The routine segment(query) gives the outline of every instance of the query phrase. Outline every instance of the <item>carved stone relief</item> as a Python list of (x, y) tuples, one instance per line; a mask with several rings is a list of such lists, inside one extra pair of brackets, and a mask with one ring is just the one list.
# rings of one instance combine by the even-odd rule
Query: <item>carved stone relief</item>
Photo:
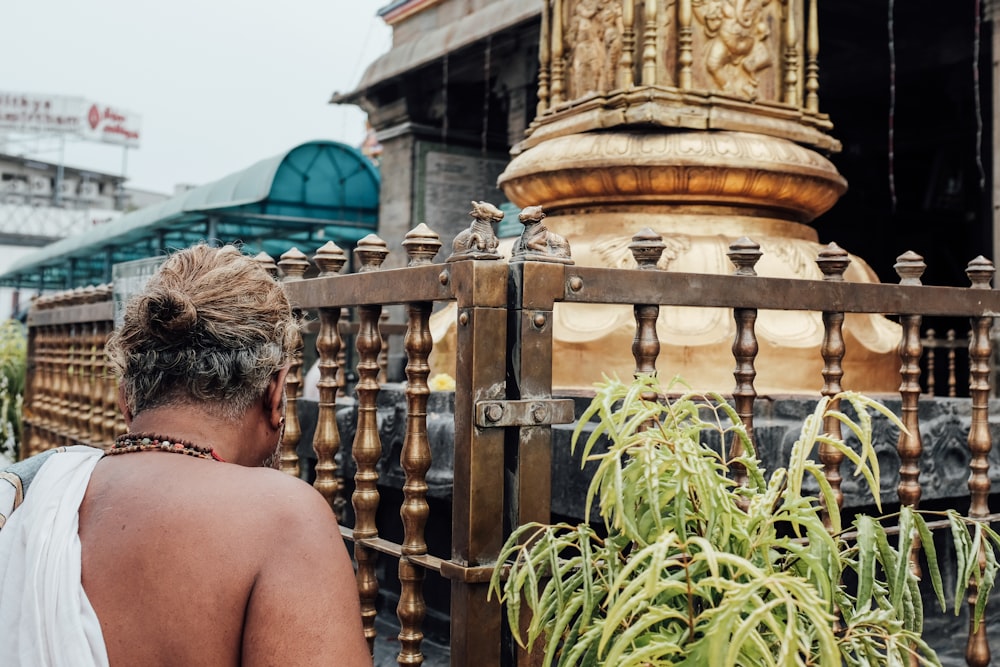
[(772, 34), (773, 12), (772, 0), (692, 0), (692, 11), (701, 28), (701, 54), (696, 54), (695, 67), (701, 67), (706, 75), (705, 82), (709, 88), (730, 94), (754, 99), (773, 96), (773, 84), (763, 89), (761, 78), (763, 72), (769, 69), (773, 72), (777, 69), (773, 49), (778, 36)]
[(605, 59), (601, 74), (600, 91), (605, 92), (614, 89), (617, 78), (617, 69), (620, 63), (623, 46), (622, 40), (624, 29), (621, 4), (617, 2), (607, 2), (601, 9), (598, 15), (603, 32), (603, 43)]
[(595, 0), (579, 0), (571, 7), (567, 29), (567, 42), (570, 51), (569, 68), (569, 99), (581, 97), (590, 93), (604, 93), (614, 88), (623, 46), (622, 38), (624, 27), (620, 3)]
[(597, 92), (604, 63), (603, 35), (599, 25), (597, 0), (579, 0), (573, 8), (568, 33), (568, 40), (572, 50), (570, 64), (570, 98), (580, 97), (590, 92)]

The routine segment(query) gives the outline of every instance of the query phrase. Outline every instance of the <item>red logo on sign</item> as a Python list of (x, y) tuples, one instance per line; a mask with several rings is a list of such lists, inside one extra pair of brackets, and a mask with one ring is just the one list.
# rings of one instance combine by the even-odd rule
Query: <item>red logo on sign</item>
[(88, 113), (88, 121), (92, 129), (96, 129), (101, 120), (101, 116), (96, 104), (93, 104), (90, 109)]

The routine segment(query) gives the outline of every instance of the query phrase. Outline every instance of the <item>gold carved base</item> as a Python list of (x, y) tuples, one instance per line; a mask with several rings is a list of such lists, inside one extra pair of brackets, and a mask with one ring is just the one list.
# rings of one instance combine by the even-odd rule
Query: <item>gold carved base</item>
[[(808, 222), (832, 206), (847, 186), (830, 162), (817, 153), (781, 138), (740, 132), (658, 131), (627, 131), (617, 130), (556, 137), (534, 146), (515, 157), (499, 180), (506, 194), (519, 207), (542, 204), (548, 214), (546, 226), (569, 241), (576, 265), (627, 268), (636, 267), (629, 246), (634, 235), (646, 226), (662, 236), (666, 247), (658, 268), (668, 271), (731, 274), (735, 270), (727, 256), (731, 242), (746, 235), (761, 246), (762, 256), (755, 268), (759, 276), (823, 279), (815, 260), (823, 247)], [(553, 332), (555, 343), (553, 385), (566, 390), (589, 390), (604, 372), (629, 377), (636, 367), (631, 351), (636, 326), (630, 307), (567, 304), (555, 306)], [(662, 349), (656, 366), (662, 378), (679, 375), (696, 388), (726, 392), (734, 387), (732, 346), (736, 331), (732, 312), (726, 309), (661, 307), (657, 328)], [(759, 394), (817, 394), (823, 385), (821, 348), (824, 332), (821, 313), (761, 311), (755, 324), (759, 348), (755, 386)], [(880, 316), (847, 315), (844, 327), (843, 387), (872, 393), (895, 392), (899, 385), (899, 326)], [(441, 311), (432, 322), (435, 344), (432, 367), (445, 372), (454, 356), (454, 311)], [(849, 281), (877, 282), (877, 277), (862, 259), (852, 256), (844, 278)], [(509, 242), (499, 249), (509, 258)]]
[[(755, 269), (760, 276), (819, 279), (823, 277), (815, 261), (822, 246), (811, 228), (778, 220), (744, 219), (713, 220), (707, 215), (663, 215), (647, 212), (617, 212), (546, 218), (547, 227), (571, 240), (574, 260), (579, 265), (625, 268), (636, 266), (628, 247), (636, 231), (648, 226), (663, 236), (666, 247), (659, 268), (670, 271), (729, 274), (735, 270), (727, 256), (730, 243), (745, 234), (761, 245), (762, 256)], [(603, 373), (616, 373), (624, 379), (631, 376), (636, 366), (630, 350), (636, 327), (631, 307), (557, 303), (553, 319), (554, 354), (553, 385), (568, 391), (590, 390)], [(734, 387), (732, 346), (736, 330), (731, 310), (717, 308), (661, 307), (657, 327), (662, 349), (656, 367), (664, 380), (679, 375), (697, 389), (727, 392)], [(755, 329), (759, 344), (755, 387), (760, 395), (817, 394), (824, 384), (820, 351), (824, 333), (821, 314), (785, 311), (759, 311)], [(898, 325), (880, 316), (847, 315), (844, 326), (845, 352), (843, 387), (871, 393), (892, 393), (899, 388)], [(435, 315), (432, 324), (435, 346), (431, 363), (436, 372), (453, 372), (455, 310), (451, 307)], [(878, 282), (865, 261), (853, 255), (844, 279), (857, 282)], [(687, 230), (712, 228), (713, 234), (692, 234)], [(500, 248), (509, 257), (509, 241)], [(587, 229), (601, 230), (583, 235)]]

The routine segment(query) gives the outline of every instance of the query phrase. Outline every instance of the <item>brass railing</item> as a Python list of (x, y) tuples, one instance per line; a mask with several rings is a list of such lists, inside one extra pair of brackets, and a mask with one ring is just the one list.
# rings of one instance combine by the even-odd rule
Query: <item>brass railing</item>
[(126, 430), (118, 409), (116, 384), (106, 369), (105, 342), (113, 327), (113, 305), (110, 285), (104, 285), (58, 293), (37, 299), (30, 310), (27, 322), (29, 328), (22, 450), (22, 458), (53, 447), (73, 444), (110, 445), (116, 435)]
[[(756, 277), (753, 267), (761, 254), (755, 243), (743, 238), (732, 246), (734, 276), (658, 272), (648, 250), (658, 242), (647, 233), (637, 236), (634, 250), (640, 270), (592, 268), (557, 262), (472, 260), (380, 272), (362, 259), (362, 272), (351, 276), (329, 275), (288, 285), (289, 293), (303, 309), (318, 308), (322, 321), (320, 356), (327, 378), (333, 375), (335, 316), (345, 304), (360, 308), (362, 334), (359, 338), (358, 429), (353, 443), (358, 470), (353, 501), (357, 518), (353, 534), (361, 591), (369, 637), (373, 640), (376, 585), (371, 555), (375, 550), (398, 558), (402, 589), (398, 610), (401, 627), (399, 664), (421, 664), (422, 571), (432, 569), (452, 580), (451, 664), (530, 664), (531, 658), (502, 648), (500, 608), (485, 600), (483, 581), (493, 565), (503, 534), (498, 528), (550, 517), (551, 424), (566, 420), (566, 404), (552, 397), (552, 316), (559, 303), (616, 304), (634, 307), (636, 328), (633, 350), (636, 372), (655, 372), (660, 343), (655, 325), (659, 306), (723, 307), (731, 310), (736, 324), (733, 395), (738, 413), (753, 433), (757, 347), (754, 325), (759, 309), (821, 312), (824, 325), (822, 395), (833, 396), (844, 388), (842, 362), (847, 353), (842, 328), (847, 313), (889, 314), (899, 318), (902, 334), (900, 344), (902, 418), (909, 431), (896, 443), (900, 462), (899, 502), (919, 505), (921, 444), (917, 405), (920, 395), (923, 318), (971, 318), (970, 369), (971, 423), (969, 434), (971, 517), (988, 518), (990, 436), (987, 428), (991, 347), (989, 332), (993, 315), (1000, 312), (1000, 296), (989, 288), (994, 266), (980, 257), (969, 264), (970, 289), (922, 286), (923, 259), (910, 252), (899, 257), (900, 285), (846, 283), (842, 278), (849, 256), (832, 244), (817, 257), (824, 281)], [(427, 324), (432, 301), (457, 300), (457, 354), (453, 540), (451, 557), (428, 555), (422, 532), (428, 514), (423, 476), (429, 463), (425, 418), (430, 337)], [(378, 503), (376, 462), (381, 451), (374, 415), (377, 386), (373, 381), (378, 313), (388, 304), (407, 304), (410, 315), (407, 337), (408, 425), (401, 464), (407, 474), (401, 511), (407, 535), (400, 545), (381, 539), (374, 519)], [(989, 664), (984, 624), (969, 637), (968, 664)], [(818, 453), (828, 477), (840, 497), (840, 455), (826, 447)], [(333, 396), (329, 388), (321, 406), (319, 429), (334, 434)], [(318, 438), (317, 451), (336, 449)], [(827, 430), (838, 432), (839, 423), (831, 419)]]
[[(617, 304), (634, 308), (636, 334), (632, 349), (637, 373), (655, 372), (661, 343), (655, 323), (660, 306), (716, 307), (731, 310), (735, 322), (733, 399), (738, 413), (753, 434), (757, 345), (755, 323), (759, 309), (821, 312), (825, 333), (821, 348), (823, 395), (832, 396), (842, 389), (845, 348), (842, 325), (848, 313), (882, 313), (900, 321), (901, 417), (908, 430), (896, 443), (900, 462), (899, 502), (915, 506), (921, 501), (920, 462), (923, 451), (917, 405), (922, 393), (920, 364), (927, 338), (920, 331), (933, 318), (970, 318), (969, 362), (971, 425), (968, 433), (970, 516), (989, 519), (989, 408), (992, 318), (1000, 312), (1000, 294), (989, 288), (994, 266), (982, 257), (969, 263), (970, 288), (921, 286), (923, 261), (911, 252), (899, 256), (899, 285), (847, 283), (842, 278), (848, 255), (831, 243), (817, 258), (824, 280), (798, 280), (758, 277), (754, 270), (761, 249), (745, 238), (732, 245), (733, 275), (684, 274), (656, 270), (658, 238), (644, 229), (632, 244), (639, 269), (605, 269), (517, 256), (509, 262), (453, 256), (454, 261), (431, 264), (440, 242), (424, 225), (407, 235), (408, 267), (382, 271), (387, 245), (372, 234), (357, 245), (358, 273), (340, 275), (347, 257), (330, 243), (313, 256), (319, 276), (305, 280), (309, 259), (297, 250), (285, 254), (278, 263), (295, 308), (318, 320), (319, 416), (313, 443), (317, 457), (315, 485), (340, 518), (351, 503), (354, 521), (341, 532), (353, 545), (366, 637), (375, 644), (378, 554), (394, 559), (398, 568), (399, 665), (421, 665), (425, 618), (424, 580), (432, 572), (451, 582), (450, 647), (452, 665), (528, 665), (532, 658), (515, 652), (503, 638), (502, 608), (485, 595), (502, 544), (511, 527), (532, 520), (549, 521), (551, 503), (551, 425), (573, 420), (570, 401), (553, 398), (553, 312), (562, 304)], [(28, 395), (26, 401), (26, 453), (69, 442), (107, 443), (121, 427), (100, 349), (111, 327), (111, 303), (103, 291), (96, 303), (38, 302), (30, 315)], [(430, 514), (426, 476), (432, 460), (427, 428), (429, 360), (433, 345), (429, 322), (435, 303), (455, 302), (456, 371), (453, 486), (450, 553), (431, 553), (424, 533)], [(384, 366), (381, 315), (391, 305), (406, 309), (406, 431), (399, 462), (405, 474), (400, 511), (404, 537), (394, 543), (379, 524), (379, 460), (383, 450), (376, 415), (380, 369)], [(357, 314), (357, 423), (351, 448), (356, 470), (353, 481), (345, 479), (335, 457), (342, 443), (336, 415), (344, 343), (340, 321), (344, 307)], [(289, 376), (289, 424), (284, 442), (283, 470), (298, 475), (298, 425), (293, 416), (301, 381), (301, 356)], [(968, 665), (990, 664), (985, 623), (968, 637)], [(819, 454), (828, 478), (839, 493), (841, 458), (825, 448)]]

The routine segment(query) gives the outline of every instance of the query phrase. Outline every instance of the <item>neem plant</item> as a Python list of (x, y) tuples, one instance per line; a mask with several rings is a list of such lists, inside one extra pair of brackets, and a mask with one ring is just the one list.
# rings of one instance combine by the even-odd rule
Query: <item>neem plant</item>
[[(544, 665), (684, 666), (849, 665), (909, 665), (913, 655), (924, 665), (941, 664), (921, 636), (923, 617), (921, 595), (908, 558), (916, 537), (923, 546), (927, 573), (943, 609), (945, 603), (933, 538), (923, 516), (906, 508), (889, 518), (898, 528), (898, 536), (889, 537), (882, 521), (865, 516), (855, 520), (851, 536), (843, 532), (840, 513), (821, 468), (810, 457), (816, 443), (826, 443), (845, 453), (879, 502), (878, 465), (872, 441), (871, 409), (882, 413), (901, 429), (903, 424), (882, 405), (859, 394), (845, 392), (836, 397), (854, 407), (856, 421), (821, 400), (804, 422), (787, 466), (766, 477), (736, 413), (719, 395), (685, 395), (671, 402), (643, 400), (643, 394), (663, 392), (654, 378), (642, 377), (631, 384), (606, 379), (576, 428), (572, 441), (575, 450), (586, 423), (596, 415), (598, 422), (583, 446), (583, 459), (598, 462), (586, 501), (585, 517), (596, 499), (608, 535), (602, 536), (588, 524), (522, 525), (508, 538), (490, 587), (506, 603), (509, 622), (518, 642), (535, 650), (543, 639)], [(955, 609), (957, 614), (971, 578), (980, 592), (977, 624), (998, 569), (995, 554), (1000, 537), (987, 526), (947, 512), (958, 557)], [(730, 461), (705, 442), (705, 431), (720, 433), (722, 442), (740, 438), (747, 455)], [(840, 420), (861, 442), (857, 451), (821, 431), (825, 414)], [(747, 486), (736, 486), (729, 473), (736, 462), (746, 467)], [(818, 485), (819, 495), (804, 493), (803, 482), (810, 475)], [(595, 444), (604, 436), (608, 442), (607, 452), (595, 453)], [(521, 603), (531, 610), (522, 635)], [(980, 572), (978, 554), (983, 547), (986, 572)], [(822, 511), (828, 511), (832, 529), (824, 527)]]

